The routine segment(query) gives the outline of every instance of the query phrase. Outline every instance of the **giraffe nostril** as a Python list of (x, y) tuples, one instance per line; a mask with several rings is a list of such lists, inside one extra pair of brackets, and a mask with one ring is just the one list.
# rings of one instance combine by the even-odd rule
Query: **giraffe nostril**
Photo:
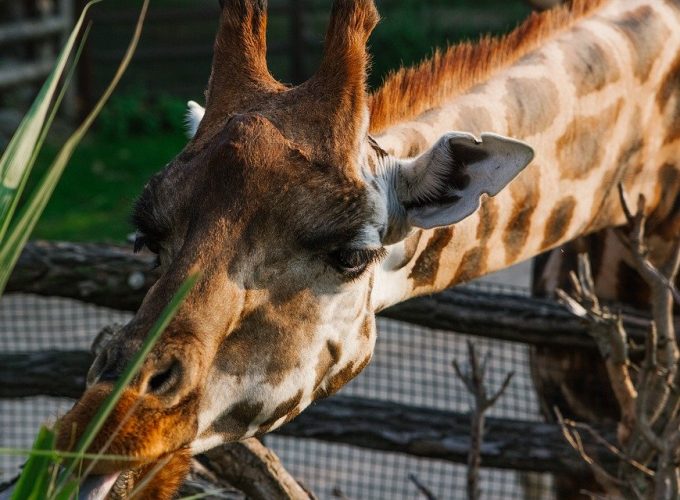
[(102, 372), (98, 378), (98, 382), (116, 382), (120, 375), (120, 371), (114, 366), (109, 366)]
[(179, 385), (181, 372), (181, 365), (177, 359), (173, 359), (171, 363), (151, 376), (147, 384), (147, 391), (156, 395), (166, 394), (171, 391)]
[(99, 374), (96, 378), (98, 382), (116, 382), (122, 373), (121, 364), (114, 353), (107, 352), (102, 354), (101, 366), (104, 365)]

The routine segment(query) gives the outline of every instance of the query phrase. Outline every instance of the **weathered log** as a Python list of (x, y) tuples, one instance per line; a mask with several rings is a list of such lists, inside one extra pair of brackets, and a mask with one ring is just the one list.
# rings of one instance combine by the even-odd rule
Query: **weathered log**
[[(30, 242), (23, 252), (8, 284), (7, 291), (73, 298), (86, 302), (121, 310), (136, 310), (149, 288), (157, 278), (157, 272), (154, 268), (154, 256), (147, 254), (133, 254), (130, 248), (106, 245), (46, 242)], [(381, 312), (382, 316), (422, 326), (498, 339), (538, 345), (595, 347), (583, 322), (569, 313), (560, 305), (552, 301), (499, 293), (488, 293), (461, 287), (432, 296), (416, 298)], [(643, 341), (647, 330), (648, 316), (632, 311), (624, 313), (626, 328), (632, 339)]]
[(149, 288), (157, 279), (158, 273), (155, 269), (155, 256), (146, 253), (134, 254), (130, 248), (99, 244), (35, 241), (26, 245), (7, 285), (7, 292), (18, 292), (71, 298), (94, 304), (121, 310), (136, 310)]
[[(452, 412), (351, 397), (338, 396), (313, 404), (293, 421), (278, 431), (282, 435), (344, 443), (375, 450), (390, 451), (460, 463), (466, 463), (469, 445), (470, 420), (468, 415)], [(482, 448), (482, 466), (541, 472), (584, 471), (584, 466), (575, 453), (564, 441), (558, 424), (487, 418), (485, 439)], [(91, 360), (91, 354), (85, 351), (64, 353), (52, 351), (42, 353), (0, 354), (0, 398), (33, 396), (43, 394), (59, 397), (78, 397), (84, 388), (84, 376), (61, 377), (60, 373), (84, 374)], [(611, 457), (596, 450), (592, 454), (605, 464), (612, 463)], [(71, 364), (69, 368), (59, 366), (65, 363)], [(235, 455), (229, 460), (237, 460)]]
[(3, 45), (20, 41), (34, 40), (62, 34), (69, 26), (69, 22), (62, 17), (53, 16), (38, 20), (29, 20), (14, 22), (10, 24), (5, 24), (0, 27), (0, 45)]
[(78, 398), (83, 393), (85, 386), (85, 376), (93, 360), (92, 355), (86, 351), (42, 351), (11, 353), (0, 354), (0, 398), (19, 398), (43, 395), (57, 397)]
[[(336, 396), (310, 406), (295, 419), (275, 432), (285, 436), (342, 443), (368, 449), (401, 453), (463, 464), (467, 461), (470, 439), (470, 416), (465, 414), (356, 397)], [(546, 472), (581, 472), (587, 470), (579, 457), (564, 440), (559, 425), (549, 423), (503, 419), (487, 417), (485, 425), (485, 435), (481, 450), (482, 466), (523, 471)], [(600, 445), (588, 444), (589, 453), (605, 466), (613, 466), (618, 462)], [(602, 431), (612, 443), (615, 439), (613, 431)]]
[(0, 69), (0, 89), (4, 89), (18, 85), (37, 81), (41, 80), (47, 76), (53, 68), (55, 61), (37, 61), (35, 62), (13, 62)]
[[(502, 340), (541, 346), (596, 348), (595, 344), (588, 333), (586, 324), (579, 318), (575, 317), (562, 305), (552, 300), (506, 293), (491, 293), (464, 287), (458, 287), (435, 295), (415, 298), (399, 304), (380, 313), (381, 316), (431, 328)], [(630, 338), (643, 343), (652, 318), (647, 313), (623, 307), (622, 316)], [(680, 324), (680, 318), (676, 318), (676, 324)]]
[(199, 462), (221, 479), (227, 482), (246, 494), (247, 498), (255, 500), (309, 500), (314, 497), (303, 488), (284, 468), (276, 454), (267, 448), (257, 439), (252, 438), (244, 441), (220, 446), (213, 449), (198, 457)]

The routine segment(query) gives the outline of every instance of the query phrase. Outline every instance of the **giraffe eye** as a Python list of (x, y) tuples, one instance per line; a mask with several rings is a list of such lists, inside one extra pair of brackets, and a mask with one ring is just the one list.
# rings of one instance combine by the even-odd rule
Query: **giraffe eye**
[(138, 253), (144, 248), (146, 248), (154, 254), (156, 255), (153, 268), (156, 269), (161, 267), (160, 254), (160, 245), (155, 242), (142, 233), (137, 231), (133, 245), (133, 249), (134, 253)]
[(142, 249), (146, 248), (150, 251), (155, 254), (159, 254), (160, 250), (160, 245), (156, 242), (143, 233), (137, 231), (135, 238), (133, 246), (133, 251), (136, 253), (140, 252)]
[(386, 252), (383, 248), (378, 249), (342, 249), (334, 251), (329, 255), (331, 264), (340, 272), (345, 276), (349, 278), (357, 277), (364, 272), (368, 265), (381, 259)]

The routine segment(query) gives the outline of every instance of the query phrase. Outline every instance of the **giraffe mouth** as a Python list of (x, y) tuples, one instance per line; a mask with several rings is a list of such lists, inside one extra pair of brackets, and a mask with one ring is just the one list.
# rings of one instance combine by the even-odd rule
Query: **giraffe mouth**
[[(165, 458), (174, 464), (169, 476), (172, 481), (178, 481), (184, 477), (183, 458), (187, 444), (194, 437), (196, 424), (193, 418), (195, 399), (191, 399), (188, 404), (167, 408), (157, 398), (141, 395), (132, 389), (126, 389), (94, 438), (88, 449), (89, 453), (102, 454), (99, 459), (92, 461), (84, 460), (84, 467), (91, 471), (80, 487), (79, 499), (96, 500), (107, 498), (127, 498), (129, 493), (137, 486), (140, 478), (153, 471), (156, 476), (166, 467)], [(98, 384), (88, 389), (69, 412), (60, 419), (57, 446), (59, 450), (70, 451), (74, 443), (79, 441), (83, 432), (110, 392), (110, 385)], [(157, 486), (167, 479), (149, 478), (149, 485)]]
[(87, 477), (80, 486), (78, 497), (79, 500), (104, 500), (117, 482), (122, 478), (123, 474), (121, 472), (102, 475), (92, 475)]

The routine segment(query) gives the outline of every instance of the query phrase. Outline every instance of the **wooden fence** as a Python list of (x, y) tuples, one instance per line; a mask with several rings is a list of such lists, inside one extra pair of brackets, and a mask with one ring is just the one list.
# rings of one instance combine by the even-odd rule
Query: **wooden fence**
[[(277, 432), (283, 435), (349, 444), (373, 450), (391, 451), (465, 464), (469, 441), (469, 415), (362, 398), (337, 396), (314, 405)], [(532, 345), (596, 347), (586, 332), (586, 326), (556, 303), (533, 298), (467, 290), (458, 288), (433, 296), (411, 300), (383, 312), (383, 316), (441, 330), (526, 343)], [(135, 310), (155, 278), (153, 257), (133, 253), (127, 248), (88, 244), (33, 242), (26, 247), (10, 281), (8, 291), (67, 297), (123, 310)], [(488, 418), (482, 457), (485, 465), (505, 469), (540, 472), (584, 472), (584, 464), (565, 441), (557, 424)], [(43, 395), (74, 398), (83, 392), (85, 372), (93, 359), (88, 351), (46, 351), (0, 354), (0, 398), (16, 398)], [(624, 316), (626, 325), (632, 337), (643, 338), (650, 319), (641, 312), (625, 311)], [(614, 457), (594, 441), (586, 446), (604, 464), (613, 463)], [(613, 430), (601, 429), (603, 434), (614, 439)]]
[(0, 51), (4, 60), (0, 67), (0, 92), (17, 87), (41, 82), (51, 70), (58, 50), (72, 25), (72, 0), (52, 0), (40, 2), (10, 2), (0, 8), (3, 19), (0, 23)]

